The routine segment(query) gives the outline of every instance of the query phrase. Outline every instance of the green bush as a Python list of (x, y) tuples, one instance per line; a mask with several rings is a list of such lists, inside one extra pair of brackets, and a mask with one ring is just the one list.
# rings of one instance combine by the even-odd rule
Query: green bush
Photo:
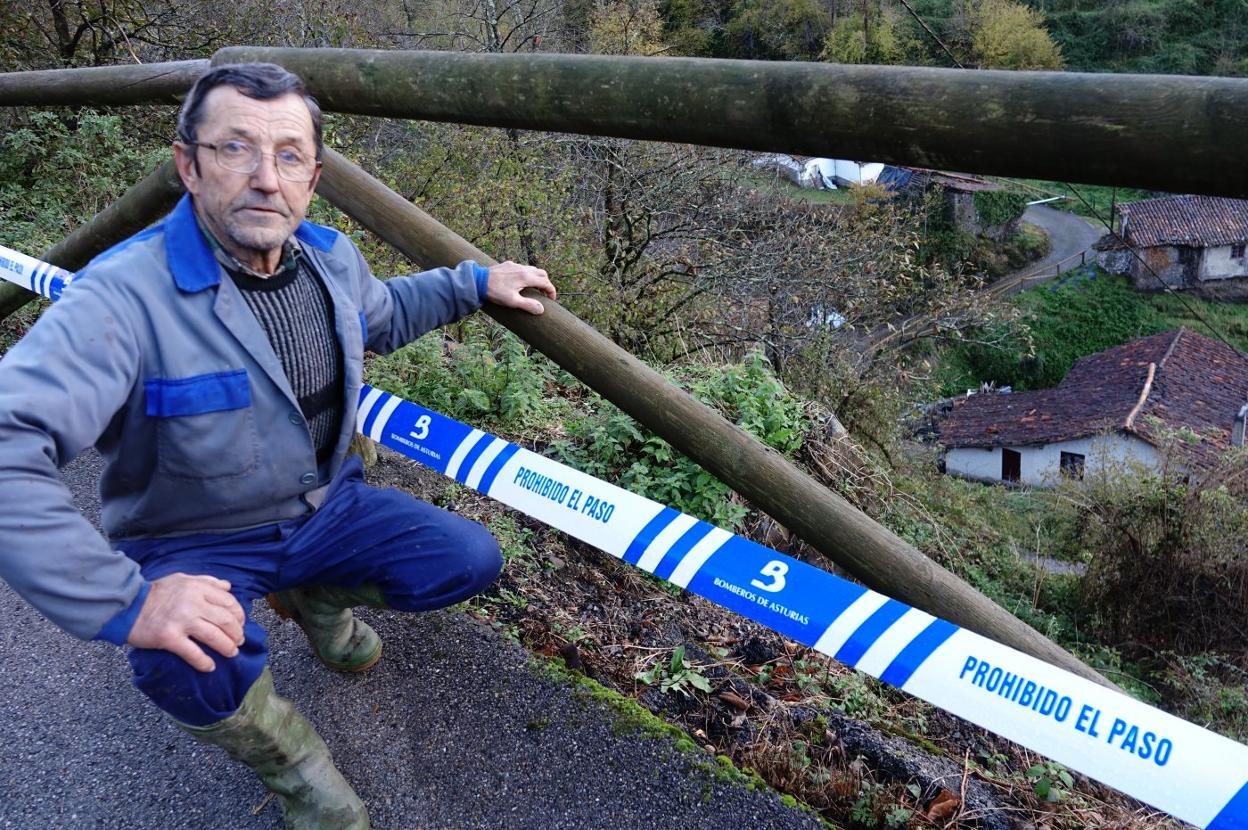
[(1248, 74), (1248, 40), (1243, 36), (1248, 24), (1248, 6), (1240, 0), (1136, 0), (1092, 5), (1078, 0), (1046, 0), (1043, 6), (1047, 14), (1048, 28), (1061, 48), (1068, 69), (1078, 71), (1242, 75)]
[[(1248, 453), (1229, 452), (1217, 467), (1194, 476), (1171, 460), (1164, 463), (1161, 472), (1097, 477), (1070, 495), (1086, 519), (1077, 531), (1077, 544), (1092, 554), (1084, 586), (1086, 607), (1094, 612), (1094, 626), (1108, 643), (1185, 653), (1243, 650), (1243, 633), (1248, 627), (1248, 487), (1243, 478)], [(1172, 435), (1163, 440), (1163, 459), (1180, 459), (1181, 435)]]
[(1041, 228), (1028, 222), (1021, 222), (1018, 232), (1006, 242), (1002, 249), (1009, 271), (1015, 271), (1029, 264), (1048, 256), (1052, 247), (1050, 238)]
[[(568, 438), (554, 443), (550, 452), (561, 461), (590, 474), (723, 527), (737, 529), (748, 510), (724, 483), (672, 448), (669, 443), (636, 424), (629, 416), (599, 400), (588, 413), (571, 423)], [(718, 409), (726, 417), (781, 453), (792, 454), (800, 448), (808, 426), (802, 403), (777, 380), (762, 354), (753, 352), (739, 365), (685, 369), (674, 379), (702, 401)]]
[[(548, 454), (578, 469), (721, 526), (737, 529), (748, 510), (729, 488), (669, 444), (596, 395), (585, 396), (578, 382), (539, 355), (532, 354), (518, 339), (489, 322), (474, 320), (464, 324), (462, 342), (430, 335), (388, 356), (371, 358), (365, 378), (375, 386), (467, 423), (495, 430), (538, 436), (545, 431), (559, 437), (550, 444)], [(672, 380), (777, 451), (791, 455), (800, 450), (808, 425), (803, 403), (782, 385), (761, 353), (750, 353), (740, 365), (685, 367)]]
[(1007, 189), (992, 191), (977, 191), (973, 197), (975, 208), (984, 226), (995, 226), (1004, 225), (1022, 216), (1029, 198), (1027, 194), (1017, 190)]
[(466, 336), (459, 342), (431, 334), (390, 355), (370, 360), (365, 379), (379, 388), (421, 404), (456, 419), (497, 429), (523, 431), (566, 416), (571, 407), (558, 396), (547, 397), (546, 385), (555, 383), (563, 374), (542, 356), (532, 354), (520, 340), (490, 322), (474, 318), (463, 325)]
[(1241, 742), (1248, 740), (1248, 672), (1228, 656), (1210, 652), (1187, 655), (1165, 652), (1160, 655), (1163, 667), (1160, 671), (1160, 687), (1170, 708), (1182, 717), (1193, 722), (1210, 725), (1217, 731)]
[(169, 156), (167, 144), (146, 143), (135, 137), (136, 131), (122, 116), (85, 109), (31, 111), (7, 117), (0, 133), (0, 243), (36, 257), (117, 198)]

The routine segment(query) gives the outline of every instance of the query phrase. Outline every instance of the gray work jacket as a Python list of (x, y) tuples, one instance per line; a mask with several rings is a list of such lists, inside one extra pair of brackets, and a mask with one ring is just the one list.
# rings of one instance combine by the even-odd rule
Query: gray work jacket
[(187, 195), (166, 219), (93, 260), (0, 363), (0, 577), (55, 624), (79, 637), (124, 642), (148, 588), (136, 564), (114, 549), (78, 512), (56, 470), (94, 444), (107, 462), (101, 485), (103, 527), (111, 540), (238, 530), (306, 515), (312, 509), (302, 496), (327, 482), (341, 465), (353, 431), (362, 378), (364, 348), (383, 354), (479, 308), (482, 268), (472, 262), (382, 282), (373, 277), (355, 245), (338, 231), (304, 222), (294, 234), (329, 289), (336, 335), (344, 353), (344, 416), (332, 459), (318, 467), (314, 445), (294, 394), (266, 334), (207, 246)]

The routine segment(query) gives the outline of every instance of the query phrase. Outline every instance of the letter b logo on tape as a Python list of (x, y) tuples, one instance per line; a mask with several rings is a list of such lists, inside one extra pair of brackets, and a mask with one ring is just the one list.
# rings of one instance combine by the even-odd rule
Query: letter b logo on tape
[(771, 582), (765, 583), (759, 579), (751, 580), (751, 585), (764, 591), (773, 592), (781, 591), (785, 586), (785, 575), (788, 570), (788, 564), (778, 560), (771, 560), (761, 570), (762, 576), (770, 578)]

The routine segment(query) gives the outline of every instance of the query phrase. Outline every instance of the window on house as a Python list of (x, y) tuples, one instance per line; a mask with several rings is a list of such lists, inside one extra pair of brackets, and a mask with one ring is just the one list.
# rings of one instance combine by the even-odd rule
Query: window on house
[(1085, 462), (1085, 456), (1081, 454), (1065, 452), (1060, 452), (1060, 471), (1063, 477), (1076, 480), (1082, 480), (1084, 476)]
[(1244, 258), (1246, 245), (1245, 243), (1240, 243), (1231, 245), (1231, 257), (1234, 258), (1240, 259)]
[(1001, 477), (1004, 482), (1018, 482), (1021, 478), (1021, 455), (1018, 451), (1002, 448), (1002, 472)]

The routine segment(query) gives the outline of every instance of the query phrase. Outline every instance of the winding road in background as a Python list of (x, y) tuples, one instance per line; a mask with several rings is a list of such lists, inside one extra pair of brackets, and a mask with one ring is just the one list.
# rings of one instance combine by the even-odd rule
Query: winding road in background
[[(1091, 247), (1104, 233), (1098, 226), (1079, 216), (1042, 205), (1031, 205), (1024, 213), (1022, 219), (1039, 227), (1050, 237), (1050, 252), (1047, 256), (993, 282), (980, 289), (977, 296), (991, 302), (1050, 280), (1091, 260)], [(891, 324), (878, 326), (863, 337), (859, 349), (865, 354), (874, 354), (886, 344), (899, 338), (913, 339), (927, 333), (939, 321), (926, 313), (892, 320)]]
[(1040, 283), (1081, 265), (1079, 255), (1090, 251), (1091, 247), (1106, 231), (1102, 226), (1075, 214), (1042, 205), (1032, 205), (1024, 212), (1022, 220), (1042, 228), (1050, 239), (1050, 253), (1042, 259), (1029, 264), (997, 281), (985, 289), (1003, 295)]

